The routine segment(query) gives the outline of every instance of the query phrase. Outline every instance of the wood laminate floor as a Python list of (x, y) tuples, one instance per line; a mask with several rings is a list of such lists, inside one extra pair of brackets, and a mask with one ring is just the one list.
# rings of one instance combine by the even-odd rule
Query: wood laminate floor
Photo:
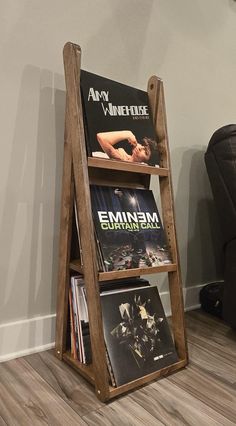
[(129, 394), (105, 404), (98, 401), (93, 392), (93, 388), (68, 366), (55, 358), (52, 351), (45, 352), (28, 356), (0, 364), (0, 425), (18, 426), (39, 425), (106, 425), (115, 425), (119, 426), (130, 425), (165, 425), (169, 426), (182, 425), (210, 426), (215, 425), (236, 425), (236, 332), (221, 321), (198, 310), (186, 313), (186, 321), (190, 362), (188, 367), (168, 377), (152, 383)]

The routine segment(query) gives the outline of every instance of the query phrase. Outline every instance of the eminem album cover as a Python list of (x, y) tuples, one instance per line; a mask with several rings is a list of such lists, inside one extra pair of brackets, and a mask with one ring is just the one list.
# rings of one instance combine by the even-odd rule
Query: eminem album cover
[(149, 105), (147, 92), (128, 86), (106, 78), (82, 70), (80, 83), (83, 108), (87, 149), (89, 156), (153, 165), (159, 165), (159, 160), (157, 138), (153, 124)]
[(105, 341), (109, 356), (117, 387), (121, 385), (158, 370), (178, 361), (178, 357), (173, 342), (172, 338), (159, 295), (157, 287), (152, 286), (139, 289), (130, 290), (109, 294), (101, 294), (101, 300), (103, 321)]
[(94, 222), (102, 253), (106, 271), (140, 268), (165, 265), (171, 263), (171, 260), (167, 246), (165, 233), (162, 226), (161, 221), (152, 191), (147, 189), (133, 189), (90, 185), (92, 209)]

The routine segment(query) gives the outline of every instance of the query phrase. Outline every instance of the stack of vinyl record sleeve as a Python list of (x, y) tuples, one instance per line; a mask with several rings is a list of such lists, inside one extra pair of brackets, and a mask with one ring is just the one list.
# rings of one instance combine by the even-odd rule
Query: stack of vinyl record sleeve
[[(131, 278), (122, 280), (110, 281), (100, 286), (100, 292), (107, 365), (111, 386), (119, 386), (179, 361), (173, 342), (170, 330), (164, 312), (158, 290), (156, 286), (151, 286), (147, 280), (140, 278)], [(86, 292), (82, 276), (71, 277), (70, 304), (71, 330), (71, 351), (73, 357), (83, 363), (87, 364), (91, 362), (91, 350)], [(127, 368), (123, 368), (125, 364)]]

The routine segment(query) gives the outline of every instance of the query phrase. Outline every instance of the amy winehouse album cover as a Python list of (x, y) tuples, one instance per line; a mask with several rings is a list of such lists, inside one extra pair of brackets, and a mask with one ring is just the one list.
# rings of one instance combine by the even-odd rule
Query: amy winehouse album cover
[(173, 342), (172, 338), (159, 295), (157, 287), (152, 286), (139, 289), (135, 289), (108, 294), (101, 294), (101, 300), (103, 321), (105, 341), (109, 357), (115, 380), (117, 386), (121, 385), (158, 370), (178, 361), (178, 357)]
[(86, 145), (89, 156), (139, 163), (145, 163), (151, 165), (159, 165), (159, 160), (157, 139), (154, 128), (149, 105), (147, 92), (128, 86), (106, 78), (81, 70), (81, 91), (84, 116)]
[(90, 189), (91, 193), (91, 197), (92, 209), (96, 232), (99, 242), (100, 248), (103, 258), (104, 271), (108, 271), (159, 266), (171, 263), (171, 260), (167, 246), (165, 233), (162, 226), (161, 221), (152, 191), (147, 189), (134, 189), (91, 185)]

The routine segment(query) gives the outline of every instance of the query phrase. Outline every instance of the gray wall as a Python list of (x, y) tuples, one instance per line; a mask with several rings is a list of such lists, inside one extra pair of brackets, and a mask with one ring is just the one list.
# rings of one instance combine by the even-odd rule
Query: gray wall
[(236, 62), (236, 3), (229, 0), (155, 0), (85, 0), (52, 0), (48, 2), (32, 0), (11, 0), (0, 5), (0, 50), (1, 54), (0, 77), (1, 136), (0, 177), (0, 325), (55, 313), (60, 202), (62, 167), (65, 94), (62, 49), (65, 41), (72, 41), (82, 45), (82, 64), (85, 69), (140, 88), (145, 89), (149, 75), (157, 74), (164, 80), (171, 154), (177, 226), (184, 288), (198, 286), (221, 276), (219, 233), (212, 199), (203, 159), (206, 146), (213, 131), (222, 125), (235, 122)]

